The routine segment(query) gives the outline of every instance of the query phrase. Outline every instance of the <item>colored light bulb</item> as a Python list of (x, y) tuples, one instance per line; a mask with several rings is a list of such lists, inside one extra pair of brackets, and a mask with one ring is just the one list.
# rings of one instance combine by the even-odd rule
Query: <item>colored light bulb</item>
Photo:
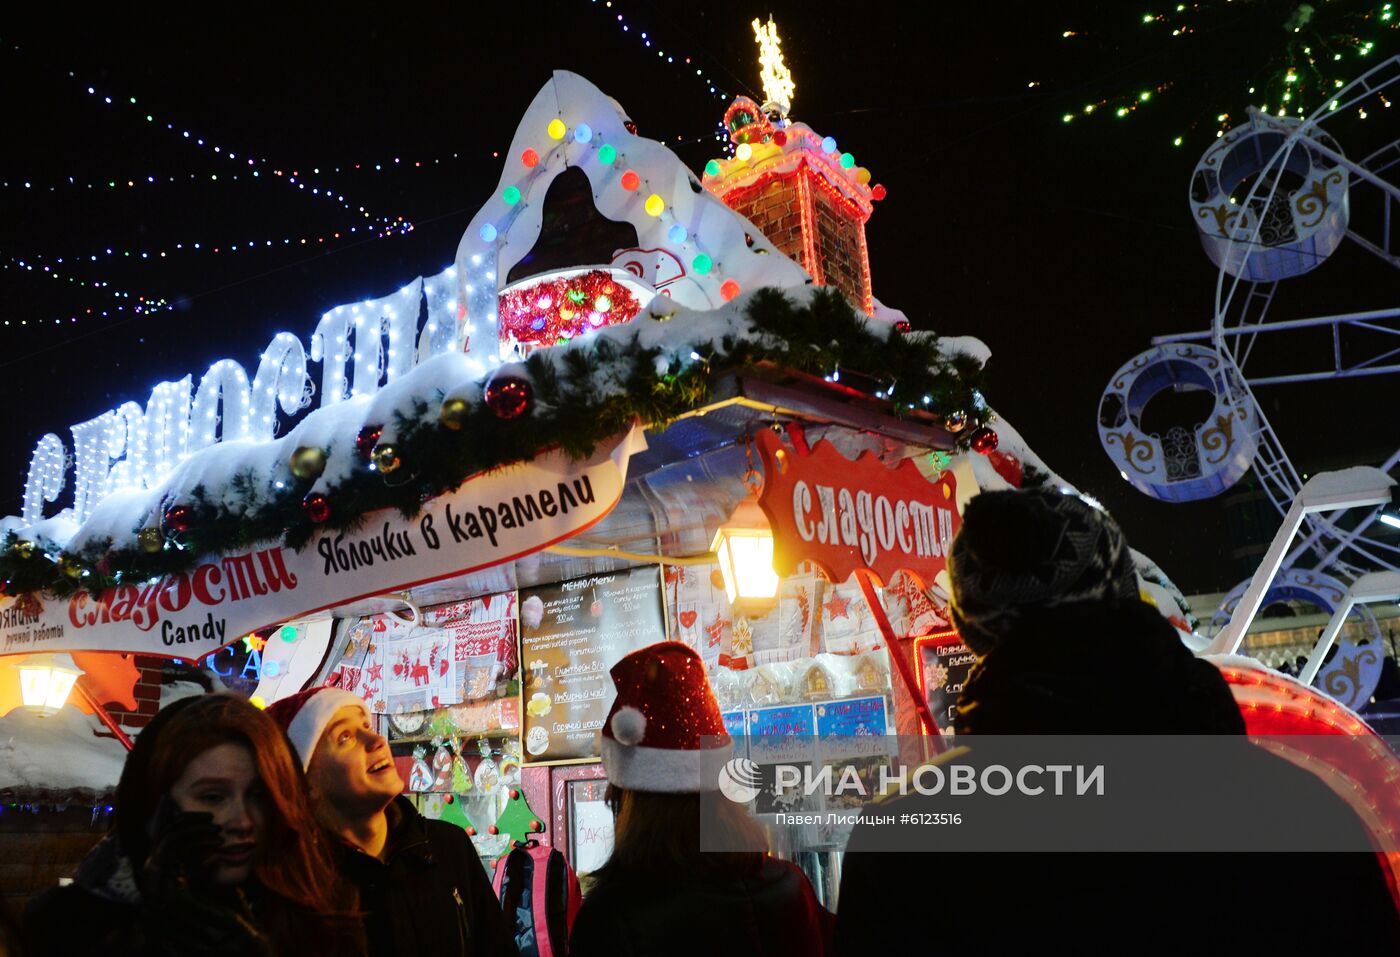
[(628, 170), (621, 176), (621, 184), (622, 188), (628, 191), (634, 191), (640, 187), (640, 177), (634, 170)]
[(653, 194), (646, 200), (644, 208), (646, 212), (650, 215), (654, 217), (660, 216), (665, 209), (665, 201), (657, 194)]
[(493, 224), (487, 223), (482, 226), (479, 231), (479, 235), (482, 241), (488, 243), (494, 242), (498, 235), (497, 229)]
[(855, 160), (852, 154), (848, 152), (841, 154), (840, 160), (840, 164), (843, 169), (852, 169), (855, 165)]
[(528, 168), (533, 168), (537, 166), (539, 162), (539, 155), (533, 148), (528, 148), (521, 154), (521, 162)]
[(692, 268), (694, 272), (700, 275), (704, 275), (709, 273), (713, 267), (713, 263), (711, 257), (703, 252), (695, 256), (692, 261)]
[(502, 198), (506, 204), (512, 206), (518, 204), (521, 199), (521, 192), (516, 186), (507, 186), (502, 193)]
[(610, 165), (616, 161), (617, 153), (616, 148), (609, 144), (605, 144), (599, 148), (598, 155), (599, 161), (606, 165)]
[(592, 138), (593, 132), (588, 124), (582, 123), (575, 128), (574, 135), (575, 141), (585, 144), (589, 143)]
[(550, 138), (557, 141), (562, 140), (567, 131), (567, 127), (561, 119), (555, 118), (548, 124), (547, 131)]
[(688, 234), (686, 228), (678, 223), (672, 225), (669, 229), (667, 235), (668, 240), (674, 244), (678, 244), (683, 243), (686, 239)]
[(711, 159), (706, 164), (704, 170), (705, 174), (712, 177), (720, 175), (721, 170), (719, 162), (715, 159)]
[(742, 162), (748, 162), (752, 156), (752, 147), (747, 143), (743, 143), (738, 146), (736, 150), (736, 158)]
[(824, 152), (829, 153), (835, 153), (838, 145), (833, 137), (827, 136), (822, 141), (821, 145)]

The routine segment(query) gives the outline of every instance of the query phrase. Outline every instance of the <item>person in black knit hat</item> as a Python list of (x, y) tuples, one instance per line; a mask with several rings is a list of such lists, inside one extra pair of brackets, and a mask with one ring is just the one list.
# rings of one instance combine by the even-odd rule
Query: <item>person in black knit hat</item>
[[(865, 953), (873, 940), (896, 946), (914, 914), (923, 939), (950, 953), (965, 947), (1012, 953), (1043, 949), (1061, 942), (1089, 952), (1243, 952), (1324, 942), (1332, 953), (1364, 944), (1400, 953), (1400, 921), (1381, 866), (1374, 853), (1208, 853), (860, 852), (873, 844), (874, 825), (861, 823), (847, 845), (837, 911), (836, 953)], [(1046, 734), (1244, 735), (1244, 721), (1219, 670), (1190, 652), (1161, 614), (1141, 600), (1131, 552), (1116, 522), (1074, 495), (1037, 490), (982, 493), (969, 501), (949, 555), (953, 622), (978, 661), (963, 688), (954, 716), (959, 743), (977, 754), (977, 735)], [(1329, 832), (1350, 835), (1358, 847), (1367, 844), (1365, 828), (1348, 805), (1315, 776), (1240, 739), (1240, 753), (1250, 772), (1325, 809)], [(1308, 898), (1307, 914), (1285, 923), (1250, 916), (1250, 901), (1263, 901), (1283, 875)], [(880, 802), (878, 813), (948, 810), (940, 798), (914, 794)], [(1201, 804), (1181, 806), (1181, 815), (1230, 814), (1247, 823), (1250, 807), (1217, 808), (1202, 795)]]

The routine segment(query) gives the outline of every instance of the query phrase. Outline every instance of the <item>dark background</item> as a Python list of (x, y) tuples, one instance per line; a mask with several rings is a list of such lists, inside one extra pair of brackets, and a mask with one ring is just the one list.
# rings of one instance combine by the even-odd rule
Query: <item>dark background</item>
[[(890, 191), (867, 224), (875, 294), (924, 329), (979, 336), (992, 348), (988, 398), (1052, 467), (1109, 506), (1134, 542), (1189, 591), (1226, 590), (1244, 574), (1230, 562), (1221, 501), (1173, 506), (1150, 501), (1124, 484), (1096, 440), (1096, 403), (1110, 375), (1158, 334), (1208, 327), (1218, 274), (1202, 251), (1187, 207), (1188, 178), (1226, 111), (1242, 122), (1249, 84), (1277, 71), (1287, 38), (1281, 24), (1296, 4), (1244, 2), (1200, 13), (1194, 33), (1175, 42), (1128, 4), (1005, 3), (1001, 4), (621, 3), (558, 0), (531, 4), (418, 4), (367, 15), (325, 5), (311, 14), (247, 5), (124, 15), (69, 12), (44, 22), (14, 20), (0, 35), (7, 137), (1, 161), (0, 396), (6, 411), (2, 512), (16, 512), (33, 443), (130, 399), (144, 404), (152, 386), (232, 357), (253, 372), (259, 352), (277, 330), (308, 338), (326, 308), (388, 293), (450, 264), (463, 229), (496, 184), (517, 121), (553, 68), (579, 71), (620, 102), (645, 135), (668, 143), (694, 171), (720, 152), (716, 126), (734, 93), (760, 97), (751, 18), (773, 13), (797, 84), (792, 116), (835, 138)], [(1262, 388), (1258, 396), (1299, 470), (1380, 460), (1400, 443), (1394, 376), (1342, 383)], [(1400, 297), (1396, 273), (1349, 243), (1314, 273), (1282, 286), (1271, 316), (1296, 318), (1393, 305)], [(374, 215), (412, 221), (410, 234), (285, 247), (282, 237), (323, 236), (366, 222), (309, 190), (328, 186)], [(1381, 114), (1333, 128), (1349, 155), (1397, 138), (1396, 116)], [(1130, 117), (1060, 118), (1091, 101), (1171, 84)], [(146, 315), (87, 316), (117, 303), (114, 289), (168, 298), (177, 308)], [(1335, 74), (1349, 80), (1397, 49), (1396, 30), (1376, 27), (1371, 57), (1348, 55)], [(1279, 342), (1250, 372), (1329, 348), (1322, 335)], [(222, 248), (140, 260), (178, 242)], [(270, 168), (302, 173), (305, 191), (269, 175)], [(1323, 13), (1372, 10), (1378, 3), (1325, 4)], [(229, 251), (229, 244), (269, 238), (274, 248)], [(15, 266), (19, 260), (59, 270), (61, 280)], [(245, 156), (266, 159), (259, 180), (248, 177)], [(68, 282), (68, 277), (112, 284), (102, 291)], [(698, 67), (724, 95), (710, 94)]]

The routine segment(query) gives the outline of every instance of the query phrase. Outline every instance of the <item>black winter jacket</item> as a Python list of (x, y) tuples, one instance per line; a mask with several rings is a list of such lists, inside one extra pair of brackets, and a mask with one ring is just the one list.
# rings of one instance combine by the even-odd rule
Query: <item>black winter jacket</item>
[(570, 932), (570, 957), (712, 957), (729, 953), (749, 957), (821, 957), (829, 940), (831, 916), (821, 905), (803, 871), (785, 861), (767, 858), (758, 874), (744, 879), (710, 879), (700, 874), (674, 874), (652, 879), (621, 876), (593, 890), (585, 898)]
[[(1400, 953), (1400, 923), (1380, 865), (1373, 853), (1128, 853), (859, 853), (875, 831), (864, 823), (851, 834), (837, 907), (836, 954), (865, 954), (874, 940), (887, 952), (912, 939), (940, 952), (1032, 953), (1063, 949), (1087, 953), (1300, 953), (1315, 947), (1318, 953)], [(1071, 605), (1022, 619), (1015, 631), (977, 664), (964, 687), (957, 711), (957, 731), (977, 759), (976, 735), (1061, 734), (1243, 735), (1245, 726), (1229, 689), (1215, 666), (1191, 654), (1155, 610), (1137, 601), (1129, 605)], [(1256, 777), (1316, 803), (1334, 833), (1346, 833), (1363, 845), (1367, 835), (1350, 807), (1312, 774), (1241, 739), (1241, 759)], [(1309, 826), (1308, 821), (1260, 821), (1245, 807), (1222, 809), (1205, 795), (1179, 802), (1179, 814), (1236, 814), (1242, 825), (1278, 829)], [(915, 794), (880, 803), (879, 813), (947, 811), (943, 799)]]
[(489, 880), (472, 843), (462, 829), (449, 823), (425, 819), (406, 797), (400, 796), (387, 809), (390, 828), (383, 861), (345, 844), (338, 857), (343, 871), (359, 890), (371, 955), (414, 955), (496, 957), (517, 952)]

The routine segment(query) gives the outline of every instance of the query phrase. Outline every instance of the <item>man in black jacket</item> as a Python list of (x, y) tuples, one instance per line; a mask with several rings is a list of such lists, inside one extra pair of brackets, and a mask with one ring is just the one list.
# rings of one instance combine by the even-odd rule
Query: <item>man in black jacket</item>
[[(1240, 828), (1237, 847), (1261, 847), (1256, 833), (1293, 834), (1312, 826), (1337, 839), (1331, 846), (1366, 847), (1367, 836), (1356, 814), (1316, 776), (1247, 742), (1239, 709), (1217, 668), (1190, 653), (1158, 612), (1140, 600), (1130, 551), (1115, 522), (1073, 496), (1041, 491), (984, 493), (970, 501), (950, 555), (954, 623), (979, 660), (962, 691), (956, 714), (957, 743), (971, 748), (963, 760), (978, 763), (978, 735), (1235, 735), (1236, 772), (1192, 790), (1183, 766), (1159, 768), (1169, 824), (1223, 814)], [(1000, 852), (860, 853), (889, 843), (888, 833), (862, 822), (849, 840), (838, 901), (836, 953), (864, 954), (873, 943), (891, 951), (913, 932), (940, 952), (983, 951), (1017, 953), (1064, 948), (1085, 952), (1190, 953), (1303, 952), (1310, 943), (1324, 952), (1400, 952), (1400, 920), (1374, 852)], [(1296, 803), (1318, 809), (1310, 819), (1278, 821), (1262, 806), (1240, 806), (1250, 787), (1287, 793)], [(947, 811), (947, 799), (916, 794), (879, 803), (879, 815)], [(1279, 904), (1306, 903), (1281, 918)]]
[(341, 841), (340, 864), (359, 889), (370, 954), (490, 955), (516, 955), (516, 948), (484, 869), (467, 834), (452, 824), (425, 819), (405, 796), (387, 741), (373, 729), (370, 716), (360, 698), (339, 689), (318, 687), (276, 702), (267, 711), (282, 725), (303, 762), (319, 819)]

